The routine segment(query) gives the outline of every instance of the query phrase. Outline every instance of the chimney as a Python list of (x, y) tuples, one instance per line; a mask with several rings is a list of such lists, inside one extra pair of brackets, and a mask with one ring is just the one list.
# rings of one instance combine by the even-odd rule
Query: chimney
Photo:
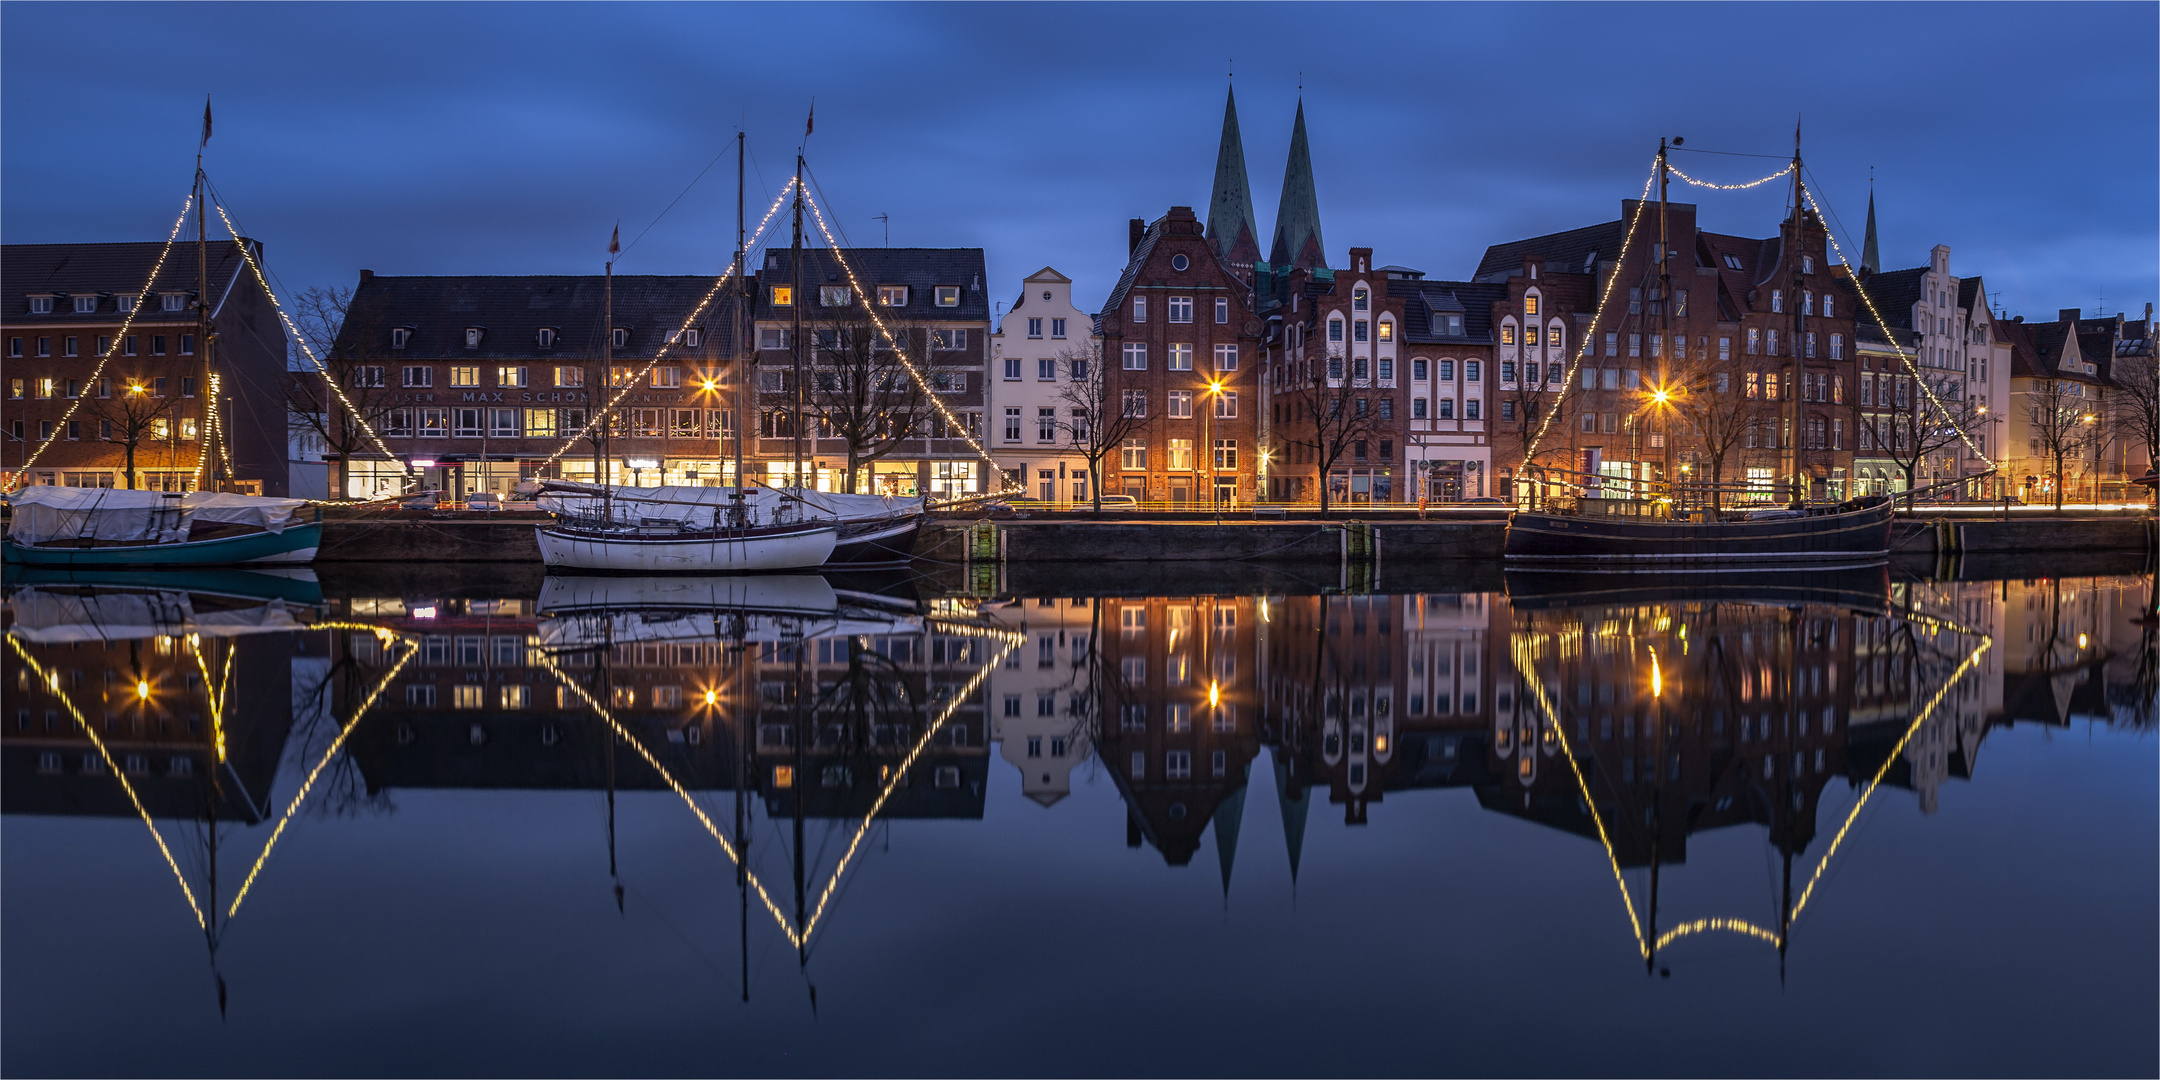
[(360, 271), (360, 280), (364, 282), (372, 280), (375, 272), (370, 269), (362, 268)]
[(2059, 309), (2059, 321), (2074, 323), (2080, 318), (2081, 313), (2081, 309), (2077, 308), (2070, 308), (2066, 309)]
[(1129, 220), (1129, 257), (1136, 251), (1145, 234), (1147, 226), (1145, 219), (1139, 218), (1134, 218)]

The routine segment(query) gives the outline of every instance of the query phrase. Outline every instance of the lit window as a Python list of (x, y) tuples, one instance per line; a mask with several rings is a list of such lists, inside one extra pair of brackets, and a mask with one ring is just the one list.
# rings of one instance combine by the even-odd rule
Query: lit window
[(961, 289), (957, 286), (936, 286), (934, 293), (935, 305), (941, 307), (959, 307)]
[(584, 386), (584, 369), (574, 366), (556, 366), (554, 370), (554, 385), (559, 388), (575, 388)]
[(450, 387), (478, 387), (480, 383), (479, 367), (475, 366), (453, 366), (450, 370)]
[(1382, 320), (1378, 325), (1378, 342), (1390, 342), (1394, 340), (1393, 332), (1394, 324), (1390, 320)]
[(1526, 317), (1535, 318), (1539, 316), (1539, 307), (1540, 297), (1536, 295), (1526, 295), (1524, 302), (1524, 313)]
[(820, 305), (826, 307), (836, 307), (849, 306), (852, 302), (853, 297), (852, 290), (846, 286), (836, 286), (828, 285), (820, 288)]
[(1189, 371), (1193, 369), (1194, 347), (1189, 343), (1173, 343), (1168, 346), (1168, 358), (1167, 369), (1174, 371)]
[(880, 285), (878, 289), (878, 302), (880, 306), (893, 307), (905, 307), (908, 302), (908, 287), (904, 285)]
[(528, 368), (515, 366), (506, 366), (498, 368), (498, 386), (506, 388), (521, 388), (526, 386)]
[(771, 303), (775, 306), (792, 306), (792, 286), (773, 286), (770, 291)]

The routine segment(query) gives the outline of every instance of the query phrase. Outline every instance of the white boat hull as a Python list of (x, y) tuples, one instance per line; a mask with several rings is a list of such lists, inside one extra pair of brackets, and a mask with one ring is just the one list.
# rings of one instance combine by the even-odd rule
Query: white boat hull
[(793, 530), (781, 534), (683, 539), (648, 537), (597, 537), (543, 525), (537, 529), (538, 543), (545, 565), (551, 568), (594, 570), (619, 573), (690, 573), (747, 572), (818, 568), (829, 558), (837, 541), (838, 526)]

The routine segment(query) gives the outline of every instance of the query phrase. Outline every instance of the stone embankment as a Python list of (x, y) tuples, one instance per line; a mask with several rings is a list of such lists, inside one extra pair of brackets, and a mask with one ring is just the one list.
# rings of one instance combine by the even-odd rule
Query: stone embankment
[[(1503, 551), (1505, 523), (1499, 519), (1290, 521), (976, 520), (944, 519), (927, 525), (917, 547), (918, 556), (933, 563), (1005, 565), (1123, 563), (1238, 562), (1303, 566), (1498, 559)], [(486, 563), (540, 561), (534, 534), (537, 517), (460, 515), (423, 518), (366, 517), (327, 521), (318, 562)], [(2024, 554), (2041, 555), (2088, 551), (2154, 551), (2160, 542), (2150, 516), (2022, 517), (2008, 519), (1900, 518), (1892, 535), (1896, 553), (1903, 556)]]

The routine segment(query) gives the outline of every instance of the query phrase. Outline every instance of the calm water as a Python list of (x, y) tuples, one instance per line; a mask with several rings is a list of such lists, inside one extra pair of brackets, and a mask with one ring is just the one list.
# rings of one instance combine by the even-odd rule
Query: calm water
[(1928, 581), (1877, 573), (1688, 588), (1618, 578), (1416, 581), (1414, 592), (1357, 592), (1222, 566), (1150, 580), (1110, 571), (1016, 594), (996, 580), (437, 581), (406, 571), (322, 582), (223, 577), (96, 585), (9, 582), (0, 830), (0, 1068), (13, 1075), (1032, 1074), (2141, 1074), (2160, 1072), (2160, 879), (2151, 577), (2128, 573), (2044, 580)]

